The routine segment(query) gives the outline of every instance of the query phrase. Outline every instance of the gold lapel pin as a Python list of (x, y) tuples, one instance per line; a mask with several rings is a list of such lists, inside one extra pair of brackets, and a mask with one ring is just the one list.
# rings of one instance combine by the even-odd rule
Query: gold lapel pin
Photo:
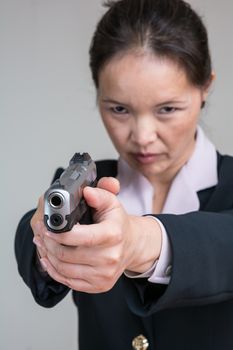
[(138, 335), (140, 336), (135, 337), (132, 342), (133, 349), (138, 350), (145, 350), (149, 347), (149, 343), (147, 339), (142, 335)]

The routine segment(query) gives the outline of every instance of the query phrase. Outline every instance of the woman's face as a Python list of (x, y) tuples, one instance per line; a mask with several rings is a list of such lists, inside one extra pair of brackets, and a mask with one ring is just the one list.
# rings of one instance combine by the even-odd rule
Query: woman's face
[(185, 71), (169, 59), (160, 59), (150, 54), (128, 53), (120, 57), (116, 57), (103, 67), (99, 75), (98, 103), (101, 115), (105, 126), (116, 149), (122, 158), (126, 160), (130, 166), (141, 172), (153, 185), (156, 181), (169, 182), (190, 157), (195, 145), (195, 134), (202, 101), (207, 98), (207, 91), (194, 86), (188, 81)]

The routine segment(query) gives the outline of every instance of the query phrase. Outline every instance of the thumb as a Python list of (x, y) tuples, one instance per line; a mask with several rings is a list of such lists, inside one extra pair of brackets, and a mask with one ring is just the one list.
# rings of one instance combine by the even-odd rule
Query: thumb
[(105, 212), (113, 209), (119, 206), (119, 203), (116, 196), (112, 193), (106, 190), (101, 188), (97, 188), (89, 187), (88, 186), (84, 188), (83, 193), (85, 199), (88, 205), (97, 211), (101, 212)]
[(119, 193), (120, 189), (120, 185), (119, 181), (115, 178), (111, 177), (102, 177), (98, 182), (97, 187), (100, 188), (104, 189), (115, 194), (115, 195)]

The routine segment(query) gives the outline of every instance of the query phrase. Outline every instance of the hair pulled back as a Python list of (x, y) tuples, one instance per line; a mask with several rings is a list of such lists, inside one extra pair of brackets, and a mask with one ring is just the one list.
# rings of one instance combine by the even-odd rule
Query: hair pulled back
[(141, 48), (154, 53), (157, 57), (168, 58), (178, 63), (185, 71), (190, 82), (197, 86), (203, 86), (209, 81), (211, 74), (211, 61), (208, 44), (208, 38), (206, 29), (199, 15), (193, 10), (189, 4), (182, 0), (120, 0), (116, 1), (106, 1), (105, 6), (109, 8), (97, 25), (90, 47), (90, 67), (95, 85), (98, 89), (98, 79), (100, 71), (107, 62), (108, 62), (115, 56), (132, 50)]

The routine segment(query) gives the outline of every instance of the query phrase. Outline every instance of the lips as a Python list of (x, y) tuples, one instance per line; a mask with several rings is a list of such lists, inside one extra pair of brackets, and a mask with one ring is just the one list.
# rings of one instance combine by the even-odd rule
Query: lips
[(134, 153), (133, 156), (138, 163), (145, 164), (149, 164), (153, 163), (157, 161), (162, 157), (162, 153)]

